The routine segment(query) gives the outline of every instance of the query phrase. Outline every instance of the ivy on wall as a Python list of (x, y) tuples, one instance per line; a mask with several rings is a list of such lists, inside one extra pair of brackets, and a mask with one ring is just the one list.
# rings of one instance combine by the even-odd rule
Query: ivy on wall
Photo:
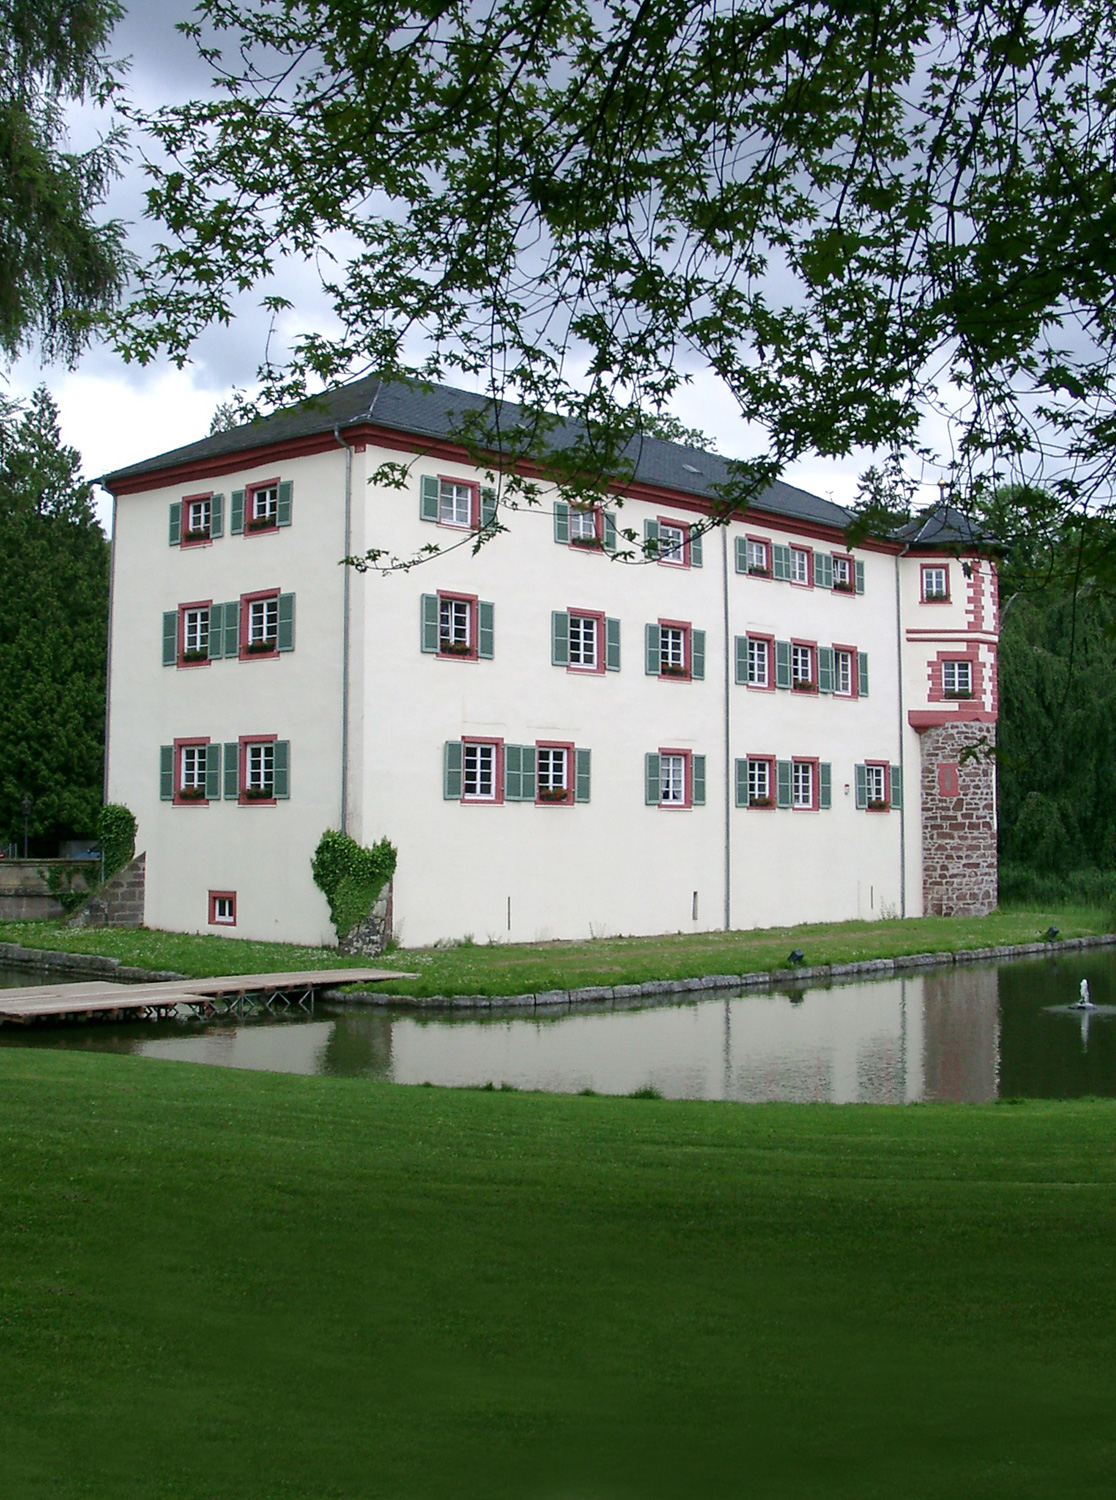
[(328, 830), (322, 835), (312, 860), (314, 881), (326, 897), (338, 940), (344, 940), (357, 924), (366, 918), (396, 867), (397, 851), (385, 837), (369, 848), (360, 845), (349, 836), (336, 830)]
[(98, 818), (97, 831), (102, 853), (102, 879), (107, 881), (134, 858), (137, 827), (136, 819), (127, 807), (119, 804), (107, 804), (101, 808)]

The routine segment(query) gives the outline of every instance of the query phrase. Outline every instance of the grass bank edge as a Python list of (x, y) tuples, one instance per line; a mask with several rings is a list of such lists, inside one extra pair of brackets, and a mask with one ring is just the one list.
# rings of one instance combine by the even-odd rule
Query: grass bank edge
[[(983, 917), (936, 917), (804, 925), (765, 929), (638, 937), (609, 937), (530, 944), (476, 943), (467, 938), (450, 947), (392, 951), (381, 962), (387, 968), (417, 971), (417, 979), (389, 981), (390, 992), (417, 998), (436, 995), (498, 995), (761, 972), (783, 967), (792, 949), (800, 949), (808, 967), (930, 952), (955, 952), (1036, 942), (1052, 924), (1063, 938), (1094, 936), (1112, 931), (1113, 913), (1098, 907), (1011, 908)], [(220, 974), (368, 966), (369, 959), (339, 954), (337, 950), (198, 934), (179, 934), (150, 929), (71, 929), (58, 922), (0, 923), (0, 941), (25, 947), (118, 958), (122, 965), (179, 972), (197, 978)]]

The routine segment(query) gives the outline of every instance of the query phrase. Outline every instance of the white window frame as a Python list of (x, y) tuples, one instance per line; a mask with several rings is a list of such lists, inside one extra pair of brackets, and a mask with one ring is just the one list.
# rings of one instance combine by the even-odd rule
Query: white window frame
[(537, 791), (540, 796), (547, 792), (559, 792), (568, 795), (570, 787), (569, 778), (569, 753), (567, 747), (557, 746), (537, 746), (536, 751), (536, 763)]
[(746, 538), (746, 565), (749, 573), (758, 569), (762, 575), (769, 575), (771, 570), (770, 546), (767, 542)]
[(569, 541), (571, 545), (596, 544), (600, 539), (600, 511), (598, 506), (587, 506), (571, 505), (569, 512)]
[(815, 653), (813, 648), (807, 645), (791, 642), (791, 677), (792, 689), (796, 683), (808, 683), (816, 685), (816, 674), (814, 668)]
[(438, 652), (460, 654), (458, 648), (463, 647), (470, 651), (473, 647), (473, 606), (469, 600), (450, 596), (438, 595)]
[(235, 898), (228, 896), (213, 896), (213, 908), (212, 925), (235, 925), (236, 920), (235, 913)]
[(470, 482), (439, 478), (438, 503), (438, 520), (440, 524), (470, 530), (474, 524), (477, 499), (476, 486)]
[(684, 754), (674, 753), (660, 753), (659, 780), (659, 802), (661, 806), (685, 806), (687, 801), (687, 758)]
[(187, 523), (186, 530), (187, 534), (200, 533), (211, 534), (212, 514), (211, 498), (206, 498), (187, 501)]
[(193, 652), (208, 652), (209, 642), (209, 629), (210, 611), (208, 607), (186, 609), (183, 613), (183, 627), (182, 648), (184, 653)]
[(773, 801), (771, 760), (764, 758), (749, 758), (747, 764), (747, 777), (749, 805), (765, 802), (769, 804)]
[(866, 802), (870, 809), (873, 803), (886, 805), (888, 801), (887, 790), (887, 768), (881, 764), (866, 763), (865, 769)]
[(844, 590), (850, 590), (854, 587), (853, 568), (853, 560), (847, 556), (834, 554), (832, 558), (833, 570), (833, 584), (835, 588), (839, 586)]
[(973, 691), (973, 680), (972, 661), (968, 658), (942, 660), (941, 666), (943, 694), (971, 698)]
[(765, 638), (748, 636), (747, 641), (747, 685), (765, 688), (770, 686), (771, 671), (770, 662), (770, 642)]
[[(944, 565), (923, 565), (921, 574), (923, 602), (939, 602), (949, 599), (949, 583), (948, 568)], [(940, 587), (936, 581), (932, 587), (931, 580), (940, 580)]]
[(673, 566), (687, 566), (688, 527), (681, 523), (664, 521), (659, 521), (659, 542), (658, 561)]
[(853, 696), (855, 677), (855, 663), (853, 651), (834, 647), (833, 692), (836, 696)]
[(248, 601), (247, 645), (253, 645), (271, 641), (277, 643), (278, 635), (278, 595), (273, 595)]
[(684, 675), (688, 669), (687, 631), (683, 626), (660, 625), (660, 670), (664, 675), (675, 676)]
[(277, 526), (278, 516), (278, 484), (273, 485), (263, 485), (251, 491), (251, 522), (262, 529), (261, 522)]
[(790, 548), (790, 562), (791, 566), (790, 583), (801, 586), (807, 586), (811, 583), (810, 572), (810, 552), (806, 549), (794, 546)]
[(462, 801), (495, 803), (498, 799), (497, 773), (499, 768), (498, 745), (491, 741), (465, 741), (463, 745), (462, 766)]
[(794, 760), (792, 764), (792, 808), (803, 809), (813, 809), (815, 805), (815, 769), (813, 761)]
[(189, 791), (199, 787), (204, 794), (206, 787), (206, 771), (209, 745), (183, 745), (180, 750), (179, 791)]
[(569, 622), (569, 643), (568, 664), (571, 668), (597, 671), (600, 659), (600, 622), (597, 616), (570, 611), (568, 616)]
[(244, 748), (244, 760), (245, 792), (266, 792), (274, 796), (275, 741), (247, 741)]

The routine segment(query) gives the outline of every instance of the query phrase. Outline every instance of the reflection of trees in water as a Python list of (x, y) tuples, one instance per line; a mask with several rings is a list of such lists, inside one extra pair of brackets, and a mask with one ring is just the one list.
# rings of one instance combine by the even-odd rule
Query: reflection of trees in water
[(997, 1098), (998, 1050), (998, 972), (993, 968), (960, 967), (925, 974), (923, 997), (923, 1055), (924, 1099), (957, 1102), (985, 1102)]
[(1073, 1098), (1087, 1095), (1116, 1096), (1116, 1017), (1091, 1017), (1086, 1047), (1083, 1043), (1080, 1017), (1071, 1013), (1049, 1013), (1045, 1007), (1071, 1005), (1077, 1000), (1081, 979), (1088, 978), (1092, 1000), (1099, 1006), (1116, 1005), (1116, 956), (1111, 952), (1064, 954), (1058, 958), (1004, 966), (998, 971), (1001, 1020), (1000, 1063), (1000, 1092), (1003, 1097)]
[(94, 1022), (64, 1027), (6, 1026), (0, 1029), (0, 1045), (7, 1047), (42, 1048), (87, 1052), (107, 1052), (129, 1055), (138, 1053), (143, 1043), (152, 1039), (156, 1033), (154, 1028), (109, 1028)]
[(392, 1020), (383, 1014), (355, 1014), (348, 1012), (337, 1015), (323, 1053), (322, 1072), (330, 1075), (390, 1078), (392, 1057)]

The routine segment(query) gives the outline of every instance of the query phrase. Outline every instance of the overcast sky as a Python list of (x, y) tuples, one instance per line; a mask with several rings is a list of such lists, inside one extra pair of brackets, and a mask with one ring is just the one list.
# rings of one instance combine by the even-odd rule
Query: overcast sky
[[(72, 372), (61, 366), (41, 368), (36, 358), (23, 358), (10, 373), (9, 390), (18, 397), (45, 382), (60, 406), (63, 438), (81, 452), (85, 474), (91, 478), (206, 436), (214, 409), (236, 387), (250, 388), (263, 353), (270, 318), (259, 307), (256, 292), (231, 327), (211, 330), (194, 348), (192, 364), (181, 372), (164, 363), (141, 368), (126, 365), (104, 346), (91, 348)], [(145, 108), (188, 99), (207, 92), (210, 69), (197, 58), (193, 45), (174, 30), (175, 22), (192, 13), (189, 0), (133, 0), (113, 37), (115, 55), (130, 58), (129, 91)], [(672, 406), (679, 420), (708, 434), (725, 456), (746, 456), (762, 446), (760, 437), (747, 431), (726, 391), (715, 378), (696, 370), (692, 382), (681, 390)], [(143, 216), (142, 142), (132, 141), (130, 164), (105, 210), (128, 223), (133, 250), (140, 256), (158, 235)], [(841, 462), (803, 460), (785, 473), (786, 480), (847, 505), (853, 501), (864, 454)], [(270, 290), (280, 290), (296, 304), (290, 327), (320, 326), (329, 316), (312, 269), (288, 265)], [(85, 144), (98, 123), (83, 113), (73, 123), (73, 145)], [(925, 500), (937, 497), (935, 473), (926, 475)], [(108, 519), (107, 497), (102, 497), (101, 517)]]

